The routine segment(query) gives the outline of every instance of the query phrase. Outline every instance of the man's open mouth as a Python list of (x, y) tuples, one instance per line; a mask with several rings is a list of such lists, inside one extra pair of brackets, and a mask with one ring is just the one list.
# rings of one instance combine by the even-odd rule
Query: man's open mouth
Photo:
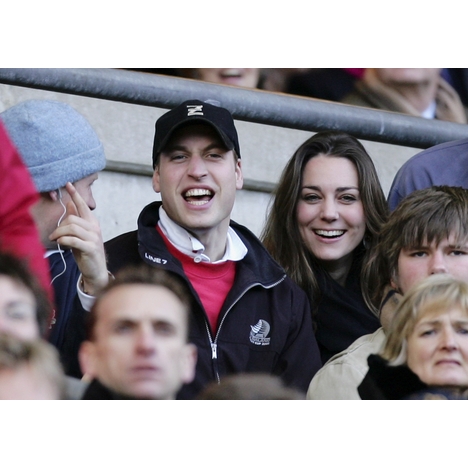
[(187, 202), (194, 205), (199, 205), (199, 206), (203, 205), (207, 203), (212, 199), (214, 195), (212, 191), (207, 189), (198, 188), (196, 189), (191, 189), (185, 192), (184, 197)]

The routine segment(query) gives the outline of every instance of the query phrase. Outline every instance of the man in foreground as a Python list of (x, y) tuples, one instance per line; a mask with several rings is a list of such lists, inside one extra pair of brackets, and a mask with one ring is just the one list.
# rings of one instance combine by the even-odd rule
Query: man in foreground
[(184, 383), (189, 383), (194, 377), (196, 361), (196, 347), (188, 342), (189, 317), (191, 305), (190, 295), (178, 278), (167, 272), (144, 265), (139, 267), (122, 270), (115, 280), (106, 287), (98, 297), (89, 315), (88, 341), (83, 342), (80, 351), (80, 359), (84, 375), (94, 378), (82, 399), (175, 399), (177, 392)]

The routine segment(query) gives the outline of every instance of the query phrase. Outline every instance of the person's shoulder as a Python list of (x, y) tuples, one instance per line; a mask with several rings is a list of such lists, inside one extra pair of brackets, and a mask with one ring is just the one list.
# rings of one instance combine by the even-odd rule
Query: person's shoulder
[(449, 152), (457, 152), (461, 151), (465, 154), (468, 147), (468, 138), (463, 138), (465, 139), (460, 139), (449, 141), (435, 145), (421, 152), (420, 154), (425, 153), (440, 152), (438, 151)]
[(307, 395), (307, 399), (359, 399), (357, 388), (366, 374), (368, 369), (367, 357), (371, 354), (378, 352), (381, 348), (385, 339), (385, 335), (382, 328), (380, 328), (372, 334), (365, 335), (359, 338), (347, 348), (334, 356), (328, 361), (324, 365), (317, 373), (311, 381)]
[(421, 189), (434, 185), (456, 185), (460, 184), (464, 186), (464, 168), (468, 162), (468, 138), (466, 139), (451, 141), (433, 146), (414, 155), (407, 160), (398, 170), (391, 185), (388, 197), (390, 209), (394, 210), (401, 200), (412, 192)]
[(359, 368), (363, 362), (365, 367), (367, 367), (367, 356), (379, 351), (385, 339), (385, 334), (382, 328), (378, 328), (374, 333), (364, 335), (355, 340), (349, 347), (334, 356), (326, 363), (324, 367), (331, 365), (353, 365)]
[(260, 240), (255, 234), (246, 227), (231, 220), (230, 225), (241, 239), (247, 249), (247, 254), (240, 263), (253, 274), (258, 282), (264, 285), (271, 294), (276, 294), (284, 300), (288, 297), (292, 302), (301, 301), (308, 301), (305, 291), (296, 284), (286, 273), (283, 267), (274, 259)]
[(326, 362), (320, 372), (325, 372), (333, 366), (351, 366), (365, 374), (367, 370), (367, 357), (371, 354), (375, 353), (379, 351), (385, 339), (385, 335), (382, 328), (380, 328), (373, 333), (361, 336), (356, 340), (346, 349), (335, 355)]
[(106, 252), (108, 269), (111, 272), (115, 274), (120, 268), (130, 264), (136, 264), (140, 262), (140, 258), (138, 250), (138, 235), (137, 231), (131, 231), (113, 238), (104, 243), (104, 247)]
[(119, 235), (109, 240), (104, 243), (107, 252), (111, 250), (120, 248), (123, 244), (127, 244), (137, 242), (137, 230), (133, 231), (130, 231)]
[(245, 245), (248, 251), (246, 259), (258, 264), (262, 268), (266, 271), (264, 267), (265, 263), (270, 265), (270, 268), (275, 267), (274, 269), (285, 274), (283, 268), (276, 262), (258, 237), (248, 228), (232, 220), (231, 219), (230, 226), (240, 238)]
[(87, 389), (89, 385), (89, 383), (74, 377), (66, 376), (65, 381), (65, 399), (70, 400), (81, 400)]
[(247, 227), (231, 219), (230, 222), (230, 226), (242, 239), (242, 240), (246, 239), (250, 242), (257, 243), (261, 243), (260, 239)]
[(102, 384), (99, 380), (93, 379), (86, 387), (84, 392), (81, 397), (82, 400), (110, 400), (119, 399), (117, 395), (108, 388)]
[[(137, 247), (138, 241), (138, 229), (123, 233), (109, 240), (104, 243), (107, 253), (111, 252), (116, 249), (117, 253), (125, 245)], [(138, 227), (142, 226), (142, 219), (146, 217), (157, 218), (150, 221), (151, 227), (155, 227), (157, 225), (158, 213), (160, 202), (153, 202), (143, 208), (139, 215), (138, 220)]]
[(468, 138), (466, 139), (451, 141), (439, 144), (428, 148), (416, 154), (407, 160), (402, 166), (401, 170), (406, 170), (416, 165), (420, 165), (423, 162), (434, 160), (439, 161), (440, 156), (447, 157), (451, 157), (459, 155), (468, 158)]

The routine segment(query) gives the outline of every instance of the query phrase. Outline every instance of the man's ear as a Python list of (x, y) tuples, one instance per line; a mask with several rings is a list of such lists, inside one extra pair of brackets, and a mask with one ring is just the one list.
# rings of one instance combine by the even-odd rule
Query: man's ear
[(95, 344), (91, 341), (87, 340), (81, 343), (78, 355), (81, 370), (83, 374), (88, 377), (92, 378), (96, 377), (96, 362), (95, 353), (96, 355)]
[(48, 192), (47, 193), (51, 200), (55, 202), (62, 198), (59, 195), (59, 190), (53, 190)]
[(236, 170), (235, 168), (236, 174), (236, 189), (238, 190), (242, 189), (243, 185), (243, 176), (241, 164), (241, 160), (239, 159), (237, 159), (236, 164)]
[(153, 189), (156, 193), (160, 193), (160, 178), (159, 169), (157, 165), (154, 170), (153, 176), (152, 179)]

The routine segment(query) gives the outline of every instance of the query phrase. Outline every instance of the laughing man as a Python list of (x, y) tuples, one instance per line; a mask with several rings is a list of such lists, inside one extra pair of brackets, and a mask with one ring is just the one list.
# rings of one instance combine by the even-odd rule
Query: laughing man
[(137, 230), (122, 235), (106, 243), (109, 270), (114, 273), (126, 265), (144, 262), (157, 268), (163, 268), (179, 275), (188, 285), (195, 301), (189, 339), (199, 348), (195, 379), (178, 393), (178, 398), (194, 399), (209, 382), (222, 380), (224, 376), (242, 372), (265, 372), (280, 376), (287, 385), (306, 391), (311, 378), (322, 365), (313, 331), (307, 296), (286, 275), (284, 271), (270, 256), (252, 232), (230, 219), (237, 191), (243, 187), (240, 150), (237, 133), (232, 116), (228, 110), (213, 104), (192, 100), (183, 103), (160, 117), (156, 123), (153, 153), (153, 188), (161, 196), (162, 202), (155, 202), (145, 207), (139, 217)]

